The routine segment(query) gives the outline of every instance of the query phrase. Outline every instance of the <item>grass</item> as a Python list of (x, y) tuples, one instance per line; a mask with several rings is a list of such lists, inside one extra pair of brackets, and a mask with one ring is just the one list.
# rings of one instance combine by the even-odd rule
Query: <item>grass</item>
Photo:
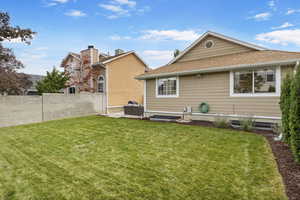
[(264, 138), (257, 135), (229, 130), (164, 123), (123, 119), (118, 119), (93, 116), (4, 128), (0, 128), (0, 199), (12, 199), (33, 200), (54, 199), (141, 200), (145, 199), (152, 200), (168, 199), (169, 200), (187, 199), (226, 200), (248, 200), (265, 199), (272, 200), (287, 199), (284, 192), (284, 187), (269, 146)]

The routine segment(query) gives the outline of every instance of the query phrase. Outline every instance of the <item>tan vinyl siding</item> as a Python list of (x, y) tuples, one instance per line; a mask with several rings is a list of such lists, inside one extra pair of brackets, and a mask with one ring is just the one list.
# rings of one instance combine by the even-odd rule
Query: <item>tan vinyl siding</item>
[(108, 108), (107, 112), (110, 113), (119, 113), (124, 112), (124, 108), (122, 107), (118, 107), (114, 108)]
[[(207, 36), (205, 39), (194, 47), (177, 61), (175, 62), (183, 62), (205, 58), (218, 56), (245, 52), (252, 51), (256, 51), (254, 50), (244, 46), (227, 41), (213, 36)], [(211, 48), (205, 48), (205, 43), (207, 40), (211, 40), (214, 42), (214, 46)]]
[[(192, 106), (193, 112), (198, 112), (198, 107), (201, 102), (207, 102), (210, 106), (210, 113), (229, 114), (251, 115), (276, 117), (280, 116), (279, 101), (279, 97), (230, 97), (230, 79), (229, 72), (223, 72), (219, 73), (215, 73), (205, 74), (200, 78), (195, 75), (191, 76), (185, 76), (179, 77), (179, 98), (156, 98), (155, 89), (156, 86), (155, 79), (147, 80), (146, 88), (147, 94), (146, 93), (147, 110), (153, 111), (182, 112), (185, 106)], [(291, 71), (292, 67), (282, 67), (282, 80), (287, 72), (287, 71)]]
[(145, 66), (134, 54), (131, 54), (115, 60), (107, 64), (106, 65), (108, 76), (108, 106), (122, 106), (127, 104), (129, 100), (133, 100), (139, 103), (143, 103), (143, 96), (144, 82), (139, 80), (135, 79), (136, 76), (145, 72)]

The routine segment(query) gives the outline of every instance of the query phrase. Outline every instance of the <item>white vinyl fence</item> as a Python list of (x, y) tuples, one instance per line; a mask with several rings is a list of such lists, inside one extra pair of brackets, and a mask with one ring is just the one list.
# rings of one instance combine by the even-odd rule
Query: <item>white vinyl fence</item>
[(79, 94), (44, 94), (41, 96), (0, 96), (0, 127), (17, 125), (30, 123), (41, 122), (50, 120), (66, 118), (71, 117), (84, 116), (96, 114), (100, 114), (105, 113), (106, 109), (105, 100), (105, 96), (101, 94), (81, 93)]

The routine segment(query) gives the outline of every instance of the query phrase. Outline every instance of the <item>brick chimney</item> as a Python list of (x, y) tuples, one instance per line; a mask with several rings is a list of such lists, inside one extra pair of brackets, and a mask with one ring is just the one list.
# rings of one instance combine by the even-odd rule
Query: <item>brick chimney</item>
[(83, 50), (80, 52), (83, 63), (83, 65), (91, 65), (96, 63), (99, 62), (99, 53), (98, 49), (94, 48), (94, 46), (93, 45), (89, 45), (87, 49)]

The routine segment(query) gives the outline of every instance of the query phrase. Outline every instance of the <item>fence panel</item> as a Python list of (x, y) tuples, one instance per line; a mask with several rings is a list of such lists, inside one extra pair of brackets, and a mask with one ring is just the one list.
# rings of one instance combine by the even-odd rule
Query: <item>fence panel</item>
[(0, 127), (17, 125), (51, 120), (72, 117), (83, 116), (95, 114), (105, 113), (106, 109), (105, 100), (105, 95), (99, 94), (81, 93), (79, 94), (73, 94), (69, 95), (61, 94), (43, 94), (43, 96), (0, 96)]

